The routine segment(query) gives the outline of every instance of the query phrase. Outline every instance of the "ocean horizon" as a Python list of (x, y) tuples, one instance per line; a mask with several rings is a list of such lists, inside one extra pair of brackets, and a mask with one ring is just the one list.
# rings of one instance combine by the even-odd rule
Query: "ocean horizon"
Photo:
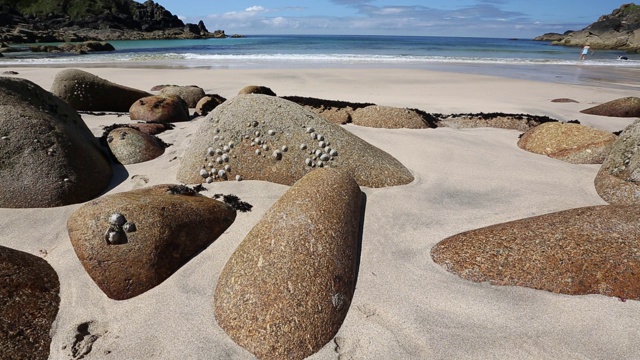
[[(597, 50), (584, 61), (579, 60), (580, 48), (559, 46), (553, 46), (548, 42), (523, 39), (464, 37), (352, 35), (247, 35), (241, 38), (172, 40), (132, 40), (108, 41), (115, 47), (116, 51), (81, 55), (65, 53), (35, 53), (28, 51), (17, 53), (7, 53), (0, 60), (1, 67), (29, 66), (76, 67), (116, 66), (129, 67), (166, 67), (223, 69), (290, 68), (329, 68), (334, 67), (377, 68), (417, 68), (429, 70), (463, 72), (548, 81), (566, 81), (580, 83), (592, 81), (610, 81), (624, 86), (637, 87), (630, 79), (629, 72), (637, 74), (640, 70), (640, 54), (627, 54), (623, 51), (609, 50)], [(28, 44), (15, 46), (27, 48)], [(622, 55), (628, 60), (619, 60)]]

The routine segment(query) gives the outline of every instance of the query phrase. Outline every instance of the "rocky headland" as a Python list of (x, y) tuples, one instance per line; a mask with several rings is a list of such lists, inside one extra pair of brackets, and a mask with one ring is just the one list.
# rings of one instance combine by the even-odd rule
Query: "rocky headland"
[(630, 53), (640, 53), (640, 6), (633, 3), (623, 4), (620, 8), (614, 10), (611, 14), (602, 16), (595, 22), (583, 29), (578, 31), (569, 30), (562, 34), (556, 33), (548, 33), (537, 37), (533, 40), (542, 41), (551, 41), (553, 45), (570, 46), (582, 46), (589, 44), (591, 48), (595, 49), (616, 50), (624, 50)]
[(77, 0), (64, 1), (60, 0), (52, 1), (16, 1), (0, 0), (0, 40), (7, 44), (30, 43), (102, 41), (119, 40), (170, 39), (227, 38), (223, 30), (209, 31), (201, 20), (198, 24), (185, 23), (162, 6), (150, 0), (140, 3), (130, 0), (105, 0), (94, 3), (90, 3)]

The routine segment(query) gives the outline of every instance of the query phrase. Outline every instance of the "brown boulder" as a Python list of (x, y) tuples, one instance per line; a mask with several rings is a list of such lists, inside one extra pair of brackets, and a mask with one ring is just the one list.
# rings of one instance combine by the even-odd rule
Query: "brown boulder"
[(103, 111), (128, 112), (132, 104), (139, 99), (151, 95), (144, 91), (113, 83), (90, 73), (76, 69), (66, 69), (59, 72), (54, 79), (51, 92), (69, 104), (76, 110), (93, 111)]
[(355, 110), (351, 115), (352, 124), (369, 127), (394, 129), (401, 128), (417, 129), (430, 128), (428, 123), (419, 112), (411, 109), (373, 105)]
[(236, 212), (228, 204), (202, 196), (182, 185), (158, 185), (151, 187), (105, 196), (87, 203), (74, 212), (68, 221), (67, 226), (72, 245), (83, 266), (94, 281), (109, 298), (121, 300), (136, 296), (158, 285), (216, 240), (235, 220)]
[(194, 85), (188, 86), (177, 86), (174, 85), (170, 86), (166, 86), (160, 90), (160, 94), (168, 96), (171, 95), (176, 95), (183, 99), (187, 103), (188, 108), (193, 108), (197, 106), (198, 101), (204, 97), (205, 93), (203, 89), (199, 87)]
[(112, 173), (111, 165), (92, 133), (75, 110), (59, 99), (30, 81), (18, 78), (0, 77), (0, 158), (0, 182), (2, 186), (0, 193), (0, 207), (11, 208), (24, 208), (61, 206), (86, 201), (96, 196), (108, 186)]
[(33, 255), (5, 247), (0, 246), (0, 358), (5, 359), (45, 359), (49, 357), (51, 338), (50, 334), (52, 326), (59, 308), (60, 300), (59, 296), (60, 286), (58, 277), (54, 269), (43, 259)]
[[(277, 97), (257, 95), (240, 95), (225, 102), (209, 114), (198, 130), (182, 158), (177, 178), (180, 182), (192, 184), (205, 181), (232, 179), (237, 176), (249, 180), (263, 180), (288, 185), (292, 185), (315, 167), (336, 167), (350, 174), (360, 186), (381, 187), (407, 184), (415, 178), (396, 158), (364, 141), (338, 125), (330, 123), (292, 102)], [(219, 170), (228, 167), (221, 174)]]
[(617, 140), (613, 145), (608, 155), (598, 173), (594, 181), (596, 190), (602, 199), (611, 204), (640, 204), (640, 161), (640, 120), (636, 120), (633, 124), (629, 125), (620, 135)]
[(174, 122), (187, 121), (190, 119), (189, 110), (187, 104), (183, 99), (176, 95), (154, 95), (142, 98), (134, 102), (129, 109), (130, 119), (137, 120), (159, 122)]
[(458, 129), (467, 128), (492, 127), (492, 128), (509, 129), (525, 132), (541, 124), (549, 122), (557, 122), (557, 120), (544, 116), (524, 114), (494, 113), (479, 113), (475, 114), (453, 114), (445, 116), (438, 120), (437, 127), (449, 127)]
[(157, 158), (163, 154), (167, 145), (160, 139), (152, 135), (146, 134), (136, 129), (125, 127), (127, 128), (118, 128), (111, 131), (107, 136), (107, 142), (110, 150), (119, 163), (125, 165), (138, 163), (148, 161)]
[(611, 117), (640, 117), (640, 98), (636, 97), (626, 97), (604, 103), (581, 111), (581, 113)]
[(225, 102), (226, 98), (216, 94), (211, 95), (207, 95), (197, 102), (194, 114), (196, 116), (205, 116), (219, 105)]
[(551, 100), (551, 102), (556, 103), (577, 103), (579, 102), (575, 100), (570, 98), (558, 98)]
[(255, 94), (259, 94), (271, 96), (278, 96), (271, 89), (265, 86), (249, 85), (250, 86), (246, 86), (239, 91), (237, 95)]
[(238, 247), (225, 266), (216, 286), (214, 308), (218, 323), (234, 341), (261, 359), (302, 359), (316, 352), (334, 337), (347, 314), (355, 288), (357, 269), (359, 231), (363, 206), (363, 196), (358, 186), (349, 175), (334, 169), (317, 169), (302, 178), (273, 205)]
[(527, 151), (548, 156), (557, 159), (574, 164), (601, 164), (606, 157), (617, 137), (612, 133), (578, 124), (554, 122), (550, 122), (537, 126), (524, 133), (517, 143), (520, 148)]
[(173, 129), (174, 125), (167, 123), (156, 123), (150, 122), (152, 123), (145, 123), (127, 124), (127, 126), (138, 130), (144, 133), (151, 135), (156, 135), (168, 130)]
[(324, 119), (330, 122), (338, 124), (346, 124), (352, 122), (352, 114), (356, 108), (357, 109), (373, 105), (372, 103), (359, 103), (343, 101), (322, 99), (317, 98), (294, 96), (284, 96), (283, 98), (296, 103), (317, 114)]
[(431, 254), (434, 261), (449, 271), (467, 280), (478, 282), (488, 281), (494, 285), (520, 286), (572, 295), (599, 294), (608, 296), (640, 300), (640, 243), (640, 207), (614, 205), (578, 208), (491, 226), (462, 233), (445, 239), (432, 248)]

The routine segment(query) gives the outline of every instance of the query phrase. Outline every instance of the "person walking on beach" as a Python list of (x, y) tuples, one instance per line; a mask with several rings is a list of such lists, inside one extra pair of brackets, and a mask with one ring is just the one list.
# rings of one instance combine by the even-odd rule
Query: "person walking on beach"
[(583, 47), (580, 57), (580, 60), (585, 60), (587, 55), (590, 53), (590, 46), (591, 45), (587, 44)]

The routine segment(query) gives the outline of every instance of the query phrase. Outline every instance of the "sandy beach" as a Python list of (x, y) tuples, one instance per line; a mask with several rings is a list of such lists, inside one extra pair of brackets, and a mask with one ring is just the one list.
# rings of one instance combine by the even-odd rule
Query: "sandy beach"
[[(376, 129), (343, 124), (344, 128), (399, 160), (416, 178), (410, 185), (361, 189), (367, 195), (357, 287), (348, 314), (335, 338), (309, 359), (632, 359), (640, 357), (640, 302), (597, 295), (570, 296), (520, 287), (497, 286), (463, 280), (431, 261), (430, 249), (441, 240), (467, 230), (577, 207), (607, 204), (596, 193), (593, 181), (601, 165), (575, 165), (524, 151), (516, 145), (520, 131), (492, 128), (458, 129)], [(229, 229), (206, 249), (161, 284), (143, 294), (124, 301), (109, 300), (86, 273), (72, 248), (66, 226), (68, 217), (83, 204), (52, 208), (0, 209), (0, 245), (42, 257), (57, 271), (61, 284), (59, 313), (53, 326), (50, 359), (162, 359), (252, 359), (253, 355), (234, 343), (215, 321), (212, 299), (220, 273), (234, 250), (267, 210), (289, 187), (262, 181), (231, 181), (205, 184), (209, 194), (232, 193), (254, 206), (252, 212), (240, 213)], [(613, 81), (584, 82), (538, 81), (419, 69), (204, 69), (91, 67), (84, 70), (116, 83), (147, 91), (158, 84), (197, 85), (209, 93), (231, 98), (246, 85), (267, 85), (279, 96), (299, 96), (420, 109), (433, 114), (496, 112), (544, 115), (563, 121), (579, 120), (581, 124), (613, 132), (623, 130), (634, 118), (611, 118), (582, 114), (578, 111), (615, 99), (637, 94)], [(175, 124), (175, 128), (158, 136), (171, 146), (159, 159), (132, 165), (114, 165), (114, 177), (105, 195), (158, 184), (175, 183), (181, 155), (205, 118)], [(49, 90), (60, 68), (18, 67), (9, 69)], [(97, 137), (107, 125), (132, 122), (127, 116), (82, 114), (82, 118)], [(84, 355), (73, 355), (72, 348), (83, 323), (94, 340)], [(556, 98), (573, 98), (576, 103), (553, 103)]]

